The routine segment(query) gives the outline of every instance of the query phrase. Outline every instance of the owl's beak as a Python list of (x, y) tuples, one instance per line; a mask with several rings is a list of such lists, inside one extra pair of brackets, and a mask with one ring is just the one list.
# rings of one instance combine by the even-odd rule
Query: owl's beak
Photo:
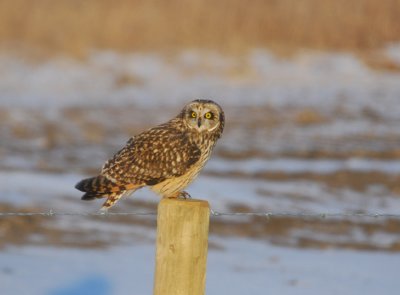
[(197, 124), (200, 129), (201, 123), (201, 118), (198, 118)]

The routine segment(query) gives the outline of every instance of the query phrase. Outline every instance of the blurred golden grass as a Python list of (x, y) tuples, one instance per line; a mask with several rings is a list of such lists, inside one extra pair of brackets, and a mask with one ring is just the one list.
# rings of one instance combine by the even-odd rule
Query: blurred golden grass
[(350, 50), (370, 49), (380, 47), (390, 42), (400, 41), (400, 0), (254, 0), (250, 1), (236, 0), (168, 0), (85, 0), (0, 0), (0, 41), (3, 47), (14, 48), (20, 46), (46, 49), (50, 52), (70, 53), (78, 55), (94, 48), (109, 48), (127, 51), (191, 48), (215, 49), (225, 52), (234, 52), (256, 47), (268, 47), (273, 49), (288, 50), (303, 48)]

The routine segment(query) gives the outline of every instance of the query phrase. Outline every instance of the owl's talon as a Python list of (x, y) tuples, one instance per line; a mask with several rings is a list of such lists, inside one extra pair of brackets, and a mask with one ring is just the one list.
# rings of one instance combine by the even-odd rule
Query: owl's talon
[(185, 191), (181, 191), (183, 192), (180, 192), (178, 198), (185, 199), (192, 199), (191, 195)]

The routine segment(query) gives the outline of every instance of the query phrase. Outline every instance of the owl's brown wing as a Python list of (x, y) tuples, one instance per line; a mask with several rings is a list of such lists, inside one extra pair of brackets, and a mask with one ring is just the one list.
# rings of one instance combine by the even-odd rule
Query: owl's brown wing
[(154, 185), (166, 179), (183, 175), (192, 165), (198, 161), (201, 155), (200, 149), (195, 145), (190, 143), (185, 134), (176, 129), (167, 125), (163, 125), (148, 130), (130, 139), (125, 147), (121, 150), (111, 159), (104, 164), (101, 174), (119, 183), (124, 184)]

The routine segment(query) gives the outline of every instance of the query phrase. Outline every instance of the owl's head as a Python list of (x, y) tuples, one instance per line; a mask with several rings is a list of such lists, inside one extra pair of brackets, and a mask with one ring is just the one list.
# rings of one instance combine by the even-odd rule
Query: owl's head
[(224, 125), (224, 113), (222, 109), (218, 104), (211, 100), (194, 100), (186, 105), (180, 114), (184, 122), (189, 129), (200, 132), (212, 132), (217, 131), (222, 132)]

